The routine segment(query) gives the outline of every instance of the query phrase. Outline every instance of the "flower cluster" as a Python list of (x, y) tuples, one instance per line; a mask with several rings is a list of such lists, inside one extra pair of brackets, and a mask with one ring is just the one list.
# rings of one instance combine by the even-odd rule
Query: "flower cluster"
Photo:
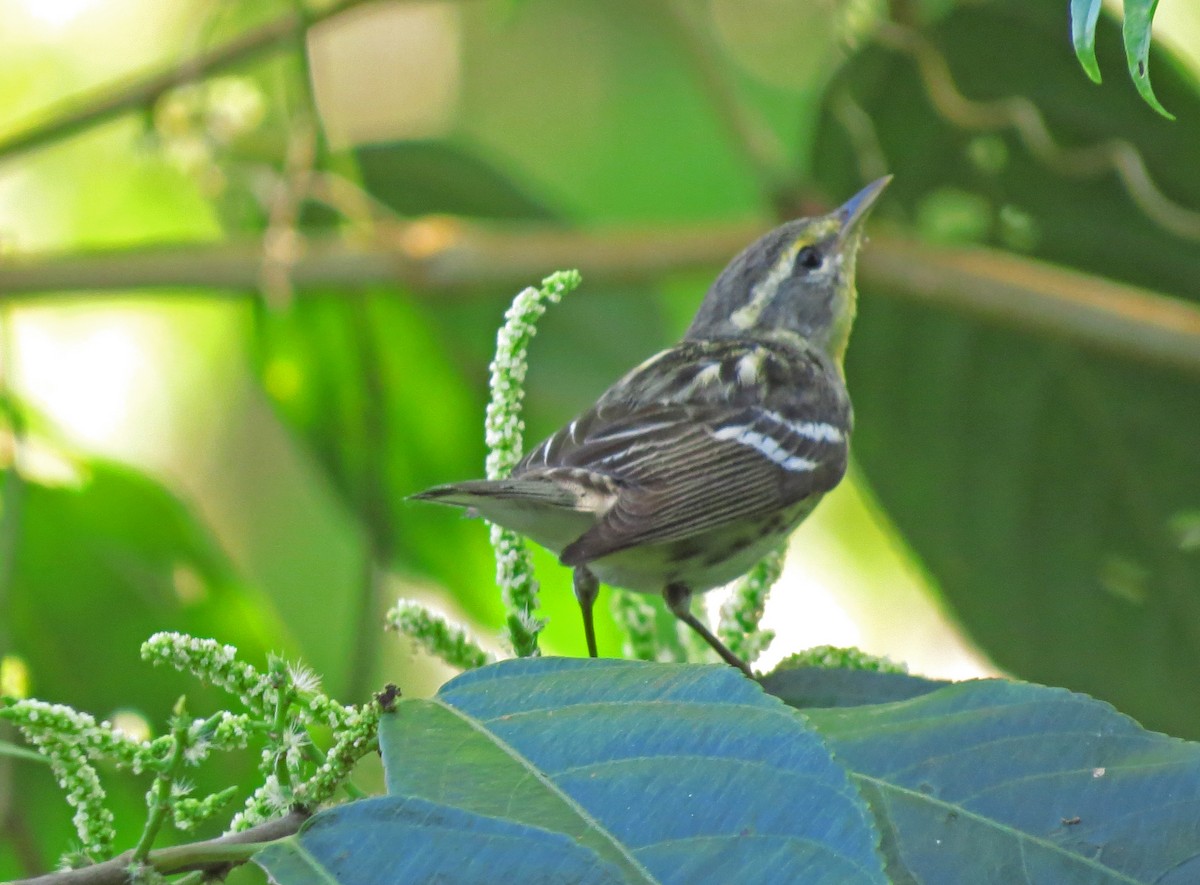
[(97, 723), (92, 716), (69, 707), (32, 699), (8, 700), (0, 712), (0, 718), (9, 720), (21, 731), (28, 741), (48, 759), (54, 776), (74, 811), (72, 820), (81, 845), (82, 861), (92, 862), (111, 856), (114, 837), (113, 815), (105, 805), (106, 794), (93, 763), (104, 760), (136, 772), (159, 767), (169, 748), (169, 741), (138, 741), (117, 730), (108, 722)]
[[(527, 288), (517, 295), (505, 315), (505, 321), (498, 332), (496, 352), (491, 366), (490, 397), (485, 420), (485, 440), (487, 447), (486, 474), (489, 479), (505, 478), (522, 457), (524, 424), (521, 418), (529, 344), (536, 332), (536, 324), (547, 308), (579, 285), (580, 277), (577, 271), (562, 271), (547, 277), (539, 289)], [(532, 560), (521, 538), (509, 530), (492, 525), (491, 540), (496, 554), (497, 579), (508, 614), (506, 621), (506, 639), (518, 657), (529, 657), (538, 654), (537, 635), (546, 623), (534, 614), (538, 607), (538, 584), (533, 575)]]
[(411, 638), (427, 652), (441, 659), (451, 666), (463, 670), (475, 669), (489, 663), (490, 655), (480, 647), (464, 628), (413, 600), (401, 599), (386, 613), (385, 620), (388, 627)]
[(272, 694), (271, 681), (249, 664), (236, 659), (237, 649), (231, 645), (222, 645), (215, 640), (198, 638), (175, 632), (162, 632), (152, 635), (141, 647), (141, 658), (154, 665), (167, 665), (181, 671), (193, 673), (200, 680), (223, 689), (236, 697), (251, 710), (260, 712), (274, 705), (275, 698)]
[[(375, 747), (380, 714), (394, 703), (394, 689), (363, 707), (343, 706), (320, 692), (319, 682), (310, 670), (272, 658), (266, 673), (238, 659), (235, 647), (178, 633), (156, 633), (141, 647), (144, 660), (186, 671), (235, 695), (249, 710), (243, 713), (222, 710), (205, 719), (188, 718), (182, 697), (176, 705), (169, 734), (150, 741), (133, 738), (112, 725), (69, 707), (31, 699), (4, 699), (0, 717), (12, 722), (47, 759), (74, 812), (73, 820), (81, 847), (65, 859), (71, 865), (89, 864), (113, 856), (114, 820), (94, 763), (104, 761), (135, 773), (148, 772), (155, 776), (146, 795), (148, 818), (133, 854), (132, 868), (150, 872), (146, 862), (158, 832), (166, 822), (188, 831), (226, 806), (239, 790), (234, 786), (206, 796), (192, 796), (193, 787), (182, 777), (187, 768), (197, 766), (215, 751), (239, 750), (261, 740), (260, 771), (263, 782), (229, 826), (241, 830), (297, 806), (314, 807), (329, 799), (337, 787), (346, 783), (356, 762)], [(309, 730), (313, 727), (333, 729), (333, 745), (323, 751), (314, 744)]]
[[(163, 663), (191, 673), (232, 693), (252, 711), (248, 719), (225, 712), (216, 717), (204, 734), (210, 741), (246, 741), (251, 731), (258, 731), (264, 739), (259, 768), (263, 781), (230, 824), (230, 831), (243, 830), (297, 806), (312, 807), (329, 798), (335, 788), (348, 778), (352, 766), (373, 746), (379, 711), (377, 703), (361, 708), (341, 705), (319, 691), (319, 679), (309, 669), (272, 657), (265, 673), (237, 659), (234, 647), (177, 633), (158, 633), (143, 645), (143, 657), (154, 663)], [(315, 746), (308, 730), (315, 726), (329, 726), (335, 733), (334, 745), (324, 753)], [(204, 810), (217, 802), (211, 797), (185, 808)]]
[(808, 667), (826, 669), (844, 669), (891, 673), (908, 673), (907, 668), (904, 664), (895, 662), (885, 657), (874, 656), (855, 648), (840, 648), (826, 645), (810, 648), (792, 655), (782, 661), (778, 666), (776, 672)]

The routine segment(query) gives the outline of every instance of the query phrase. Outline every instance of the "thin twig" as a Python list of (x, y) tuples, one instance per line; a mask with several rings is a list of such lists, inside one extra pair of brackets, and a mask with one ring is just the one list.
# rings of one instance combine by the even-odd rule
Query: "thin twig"
[[(768, 224), (731, 224), (684, 230), (627, 230), (590, 233), (539, 228), (500, 230), (482, 225), (438, 219), (403, 224), (379, 224), (375, 243), (353, 243), (337, 237), (311, 238), (290, 271), (297, 296), (320, 287), (359, 287), (370, 283), (401, 284), (419, 297), (435, 298), (517, 286), (550, 268), (574, 266), (593, 283), (645, 283), (675, 272), (714, 267), (765, 230)], [(876, 230), (859, 262), (864, 291), (937, 304), (964, 315), (1002, 323), (1034, 333), (1064, 337), (1085, 346), (1200, 374), (1200, 304), (1023, 257), (987, 249), (938, 247)], [(206, 296), (249, 297), (258, 284), (262, 245), (256, 242), (164, 247), (148, 250), (32, 258), (0, 265), (0, 303), (79, 290), (130, 292), (145, 287), (161, 298), (163, 288), (203, 288)]]
[(62, 140), (119, 116), (148, 107), (169, 90), (245, 61), (265, 52), (291, 48), (296, 35), (316, 22), (328, 19), (367, 0), (341, 0), (321, 12), (305, 17), (293, 12), (241, 35), (218, 47), (184, 62), (117, 84), (112, 84), (65, 101), (59, 107), (48, 110), (43, 116), (48, 117), (45, 122), (20, 128), (13, 134), (0, 138), (0, 162)]
[[(206, 841), (162, 848), (151, 851), (148, 857), (149, 865), (163, 875), (198, 869), (218, 870), (246, 862), (252, 854), (266, 843), (281, 839), (296, 833), (309, 816), (307, 812), (293, 811), (284, 817), (265, 822), (247, 830)], [(10, 885), (125, 885), (129, 880), (129, 866), (133, 858), (132, 849), (106, 862), (74, 870), (60, 871), (33, 878), (15, 881)]]

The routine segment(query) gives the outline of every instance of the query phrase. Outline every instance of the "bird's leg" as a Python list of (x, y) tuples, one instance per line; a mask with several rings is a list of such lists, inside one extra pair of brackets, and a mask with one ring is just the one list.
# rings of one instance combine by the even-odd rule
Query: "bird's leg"
[(664, 598), (670, 611), (702, 637), (720, 656), (724, 661), (740, 670), (749, 678), (754, 678), (750, 667), (729, 650), (721, 640), (698, 618), (691, 612), (691, 590), (685, 585), (674, 583), (668, 585), (664, 590)]
[(577, 566), (574, 570), (573, 575), (574, 591), (581, 609), (587, 646), (590, 657), (594, 658), (598, 657), (596, 640), (594, 631), (593, 608), (598, 593), (599, 583), (596, 577), (585, 566)]

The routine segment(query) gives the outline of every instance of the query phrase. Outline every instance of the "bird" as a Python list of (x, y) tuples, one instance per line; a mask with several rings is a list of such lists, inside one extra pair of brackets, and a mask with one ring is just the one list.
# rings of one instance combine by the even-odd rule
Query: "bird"
[(867, 215), (892, 177), (888, 175), (871, 183), (831, 213), (789, 221), (762, 236), (733, 258), (712, 284), (681, 341), (643, 361), (608, 388), (595, 403), (527, 453), (506, 478), (441, 484), (412, 497), (457, 506), (525, 536), (554, 553), (571, 570), (590, 657), (597, 657), (593, 610), (600, 582), (638, 592), (662, 595), (669, 611), (694, 630), (728, 663), (752, 678), (752, 671), (690, 610), (693, 596), (734, 580), (779, 546), (846, 473), (853, 415), (842, 364), (856, 310), (855, 267)]

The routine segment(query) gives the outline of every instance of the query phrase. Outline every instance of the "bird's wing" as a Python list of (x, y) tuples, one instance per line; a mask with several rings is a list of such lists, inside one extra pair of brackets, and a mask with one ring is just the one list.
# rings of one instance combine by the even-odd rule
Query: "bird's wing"
[(778, 404), (731, 408), (729, 403), (652, 404), (629, 407), (609, 401), (588, 412), (531, 453), (513, 475), (553, 478), (559, 471), (577, 476), (584, 472), (607, 479), (617, 491), (600, 519), (562, 552), (562, 562), (573, 566), (627, 548), (693, 536), (740, 520), (769, 516), (803, 499), (834, 487), (845, 471), (849, 427), (831, 422), (812, 401), (791, 402), (785, 410)]

